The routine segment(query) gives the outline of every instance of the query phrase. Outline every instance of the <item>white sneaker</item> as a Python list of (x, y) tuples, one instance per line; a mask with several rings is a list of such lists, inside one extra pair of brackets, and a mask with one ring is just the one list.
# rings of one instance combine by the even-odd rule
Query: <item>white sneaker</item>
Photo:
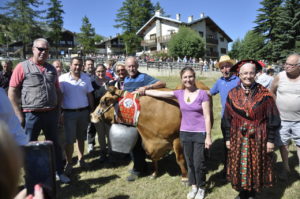
[(187, 195), (187, 199), (194, 199), (197, 193), (198, 189), (199, 188), (194, 187), (193, 186), (191, 190)]
[(205, 190), (201, 188), (199, 188), (197, 193), (195, 197), (195, 199), (204, 199), (205, 194)]
[(88, 144), (88, 153), (91, 153), (94, 149), (94, 145), (92, 144)]
[(70, 181), (71, 181), (69, 177), (68, 178), (65, 174), (61, 174), (57, 176), (59, 177), (58, 178), (60, 182), (65, 183), (70, 183)]

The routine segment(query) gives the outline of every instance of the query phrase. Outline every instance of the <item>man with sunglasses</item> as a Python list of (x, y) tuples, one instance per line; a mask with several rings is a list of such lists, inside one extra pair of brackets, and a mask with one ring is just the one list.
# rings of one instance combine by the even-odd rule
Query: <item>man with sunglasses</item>
[(58, 127), (58, 123), (60, 100), (61, 96), (56, 69), (50, 64), (46, 62), (49, 55), (49, 45), (47, 40), (43, 38), (38, 38), (33, 43), (32, 51), (33, 53), (33, 57), (18, 64), (15, 68), (12, 75), (9, 86), (8, 95), (18, 118), (24, 128), (29, 141), (36, 141), (42, 129), (47, 140), (51, 140), (53, 142), (55, 153), (57, 176), (61, 182), (67, 183), (71, 181), (63, 172), (62, 154), (60, 144), (59, 146), (57, 133)]
[(293, 140), (296, 145), (298, 158), (299, 162), (299, 172), (300, 170), (300, 54), (295, 53), (288, 56), (285, 64), (284, 65), (284, 71), (280, 72), (274, 79), (271, 87), (271, 91), (276, 98), (276, 103), (280, 113), (281, 123), (281, 127), (279, 131), (279, 135), (276, 143), (280, 148), (281, 156), (283, 161), (284, 169), (282, 172), (280, 172), (279, 178), (283, 180), (287, 180), (290, 170), (288, 159), (288, 155), (289, 153), (288, 148), (291, 140)]

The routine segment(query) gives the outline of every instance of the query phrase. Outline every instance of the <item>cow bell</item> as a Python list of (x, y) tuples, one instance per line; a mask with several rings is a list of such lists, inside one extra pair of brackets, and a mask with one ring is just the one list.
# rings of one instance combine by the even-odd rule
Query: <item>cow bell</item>
[(135, 145), (138, 138), (138, 132), (136, 127), (133, 127), (120, 124), (112, 124), (112, 125), (109, 132), (109, 138), (111, 143), (111, 147), (112, 151), (123, 153), (130, 153), (133, 148)]

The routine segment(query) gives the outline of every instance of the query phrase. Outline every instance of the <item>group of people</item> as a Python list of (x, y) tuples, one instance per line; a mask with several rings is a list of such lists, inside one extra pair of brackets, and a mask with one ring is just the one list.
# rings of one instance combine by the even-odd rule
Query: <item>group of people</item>
[[(209, 97), (219, 93), (222, 107), (221, 116), (221, 129), (224, 140), (224, 168), (223, 175), (240, 194), (235, 199), (253, 199), (257, 193), (264, 187), (273, 186), (274, 182), (275, 146), (279, 146), (284, 166), (281, 177), (287, 178), (291, 170), (288, 163), (288, 148), (290, 140), (294, 140), (297, 147), (297, 153), (300, 161), (300, 106), (299, 102), (300, 92), (300, 54), (293, 54), (288, 57), (284, 66), (285, 70), (277, 75), (272, 82), (265, 85), (258, 79), (262, 70), (262, 65), (255, 60), (243, 60), (237, 63), (227, 55), (221, 56), (219, 61), (214, 65), (220, 69), (222, 75), (208, 92), (196, 87), (196, 74), (193, 68), (187, 66), (181, 70), (180, 74), (182, 89), (171, 91), (153, 90), (166, 87), (166, 83), (138, 71), (138, 60), (134, 57), (128, 57), (123, 64), (118, 62), (113, 70), (113, 63), (109, 60), (106, 65), (100, 64), (94, 66), (94, 60), (90, 59), (82, 60), (79, 56), (71, 59), (69, 72), (62, 73), (62, 62), (55, 60), (52, 65), (46, 62), (49, 54), (49, 45), (47, 39), (39, 38), (34, 41), (32, 49), (33, 57), (18, 64), (13, 71), (9, 81), (8, 96), (9, 100), (3, 101), (5, 91), (1, 92), (1, 103), (7, 110), (0, 119), (5, 121), (8, 127), (8, 131), (12, 133), (20, 145), (37, 140), (42, 130), (47, 140), (51, 140), (54, 145), (57, 179), (64, 183), (69, 183), (74, 163), (72, 161), (75, 141), (78, 149), (78, 166), (85, 169), (87, 165), (84, 159), (84, 149), (86, 136), (88, 141), (88, 151), (93, 151), (96, 132), (100, 146), (99, 162), (105, 162), (111, 153), (108, 134), (110, 126), (102, 121), (96, 124), (90, 122), (89, 115), (99, 103), (99, 99), (105, 94), (107, 85), (113, 85), (119, 89), (144, 95), (177, 99), (182, 115), (180, 129), (180, 138), (188, 168), (188, 177), (191, 188), (187, 195), (188, 199), (201, 199), (205, 198), (206, 174), (206, 151), (212, 146), (211, 131), (211, 109)], [(142, 140), (140, 135), (131, 153), (134, 168), (130, 171), (126, 181), (134, 181), (140, 177), (147, 175), (146, 154), (142, 146)], [(63, 159), (67, 160), (65, 165)], [(8, 112), (11, 116), (7, 117)]]

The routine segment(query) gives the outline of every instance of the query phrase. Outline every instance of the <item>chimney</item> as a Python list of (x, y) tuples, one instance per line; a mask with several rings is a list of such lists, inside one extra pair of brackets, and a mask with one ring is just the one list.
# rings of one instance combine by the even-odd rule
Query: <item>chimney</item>
[(205, 16), (206, 15), (202, 12), (201, 14), (200, 12), (200, 19), (204, 18)]
[(181, 16), (178, 12), (176, 15), (176, 20), (179, 21), (180, 21)]
[(155, 12), (155, 16), (160, 16), (161, 15), (161, 11), (160, 10), (156, 10)]
[(191, 23), (193, 20), (193, 16), (189, 16), (188, 19), (188, 23)]

